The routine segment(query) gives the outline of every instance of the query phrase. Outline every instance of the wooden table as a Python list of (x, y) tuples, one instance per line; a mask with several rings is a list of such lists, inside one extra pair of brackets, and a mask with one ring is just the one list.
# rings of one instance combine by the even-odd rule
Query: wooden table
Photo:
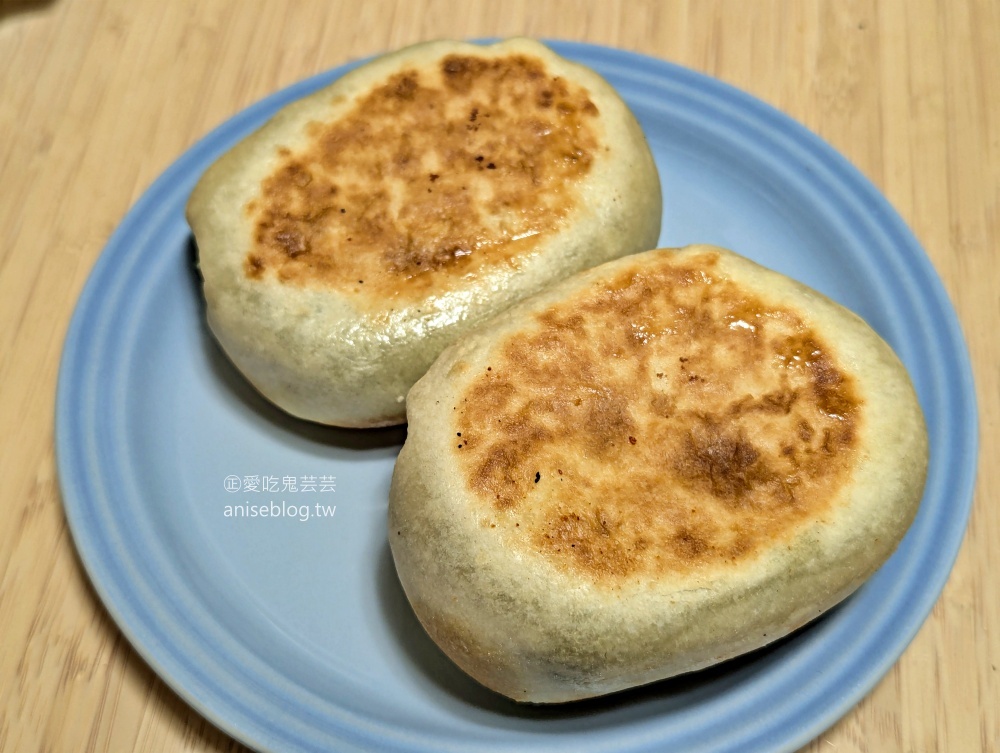
[(917, 234), (955, 303), (972, 351), (981, 411), (981, 467), (971, 525), (948, 585), (925, 625), (895, 667), (857, 707), (805, 749), (811, 752), (1000, 751), (1000, 601), (994, 573), (1000, 568), (1000, 464), (996, 463), (1000, 422), (998, 214), (1000, 205), (1000, 3), (945, 0), (762, 2), (692, 0), (627, 2), (520, 0), (403, 0), (259, 2), (255, 0), (0, 0), (0, 422), (4, 436), (0, 468), (0, 749), (13, 751), (215, 751), (244, 749), (195, 713), (144, 664), (111, 621), (85, 577), (66, 529), (53, 458), (53, 394), (64, 334), (78, 294), (113, 227), (156, 176), (210, 128), (273, 90), (351, 59), (428, 38), (525, 35), (589, 41), (647, 53), (721, 78), (780, 108), (827, 139), (879, 187)]

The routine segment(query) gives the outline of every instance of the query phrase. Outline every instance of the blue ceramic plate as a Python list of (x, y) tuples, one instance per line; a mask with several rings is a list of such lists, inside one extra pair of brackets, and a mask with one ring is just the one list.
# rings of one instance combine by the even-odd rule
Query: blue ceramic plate
[(664, 181), (664, 245), (706, 242), (727, 246), (814, 286), (863, 315), (896, 349), (915, 381), (929, 423), (932, 459), (926, 494), (916, 522), (895, 556), (853, 597), (815, 623), (770, 648), (690, 676), (566, 708), (520, 708), (480, 688), (447, 661), (419, 628), (396, 580), (385, 535), (386, 496), (403, 430), (344, 432), (295, 422), (260, 400), (222, 356), (205, 328), (191, 234), (183, 216), (187, 196), (205, 167), (280, 107), (338, 78), (351, 65), (314, 77), (268, 98), (226, 122), (180, 158), (138, 201), (106, 246), (78, 303), (65, 346), (58, 389), (57, 449), (64, 504), (77, 547), (100, 596), (123, 631), (152, 667), (196, 709), (239, 740), (265, 751), (663, 751), (786, 751), (807, 743), (858, 702), (886, 672), (918, 630), (944, 585), (964, 533), (974, 483), (977, 425), (969, 360), (953, 310), (925, 253), (879, 192), (829, 146), (781, 113), (708, 77), (645, 56), (580, 44), (553, 44), (557, 51), (601, 71), (629, 102), (647, 132)]

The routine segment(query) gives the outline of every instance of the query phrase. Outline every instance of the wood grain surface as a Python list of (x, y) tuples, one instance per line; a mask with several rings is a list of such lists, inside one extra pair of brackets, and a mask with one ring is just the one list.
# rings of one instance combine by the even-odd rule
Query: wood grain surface
[(517, 0), (405, 0), (257, 2), (253, 0), (0, 0), (0, 424), (3, 428), (0, 490), (0, 751), (244, 751), (187, 706), (137, 656), (107, 614), (84, 575), (66, 528), (53, 457), (54, 391), (63, 338), (77, 296), (114, 226), (157, 175), (211, 128), (273, 90), (352, 59), (428, 38), (524, 35), (588, 41), (641, 52), (709, 73), (773, 104), (824, 137), (875, 182), (914, 230), (941, 276), (961, 318), (974, 362), (981, 416), (980, 472), (971, 524), (947, 587), (918, 636), (880, 684), (852, 711), (803, 750), (811, 753), (1000, 751), (1000, 601), (995, 573), (1000, 567), (1000, 393), (998, 209), (1000, 205), (1000, 7), (997, 1), (929, 0), (754, 2), (739, 0), (639, 0), (632, 2)]

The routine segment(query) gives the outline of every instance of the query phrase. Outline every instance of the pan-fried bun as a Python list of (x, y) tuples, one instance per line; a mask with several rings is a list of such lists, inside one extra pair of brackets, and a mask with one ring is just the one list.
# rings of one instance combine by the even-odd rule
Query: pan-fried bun
[(662, 209), (658, 173), (638, 122), (612, 88), (593, 71), (560, 58), (540, 43), (520, 38), (489, 46), (452, 42), (423, 43), (377, 59), (346, 74), (330, 86), (281, 110), (266, 126), (236, 146), (207, 171), (190, 198), (187, 215), (196, 237), (210, 327), (235, 365), (268, 399), (295, 416), (350, 428), (402, 423), (407, 390), (448, 343), (514, 302), (580, 270), (657, 244)]
[(517, 701), (551, 703), (600, 695), (704, 667), (771, 642), (808, 622), (850, 594), (892, 554), (917, 512), (927, 466), (927, 441), (922, 414), (906, 371), (888, 345), (857, 316), (811, 289), (720, 248), (700, 246), (638, 254), (582, 273), (511, 309), (445, 351), (409, 394), (408, 436), (396, 465), (391, 488), (388, 532), (397, 572), (415, 612), (434, 642), (479, 682)]

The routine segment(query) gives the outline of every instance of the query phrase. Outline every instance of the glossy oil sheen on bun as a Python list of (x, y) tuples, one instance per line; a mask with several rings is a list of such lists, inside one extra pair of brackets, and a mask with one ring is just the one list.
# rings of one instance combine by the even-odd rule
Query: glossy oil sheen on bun
[(700, 246), (640, 254), (586, 271), (504, 313), (445, 352), (409, 394), (408, 435), (395, 467), (390, 497), (388, 534), (399, 578), (418, 618), (434, 641), (464, 670), (483, 684), (520, 702), (552, 703), (600, 695), (704, 667), (769, 643), (805, 624), (850, 594), (890, 556), (910, 525), (922, 495), (928, 451), (923, 417), (906, 371), (888, 345), (860, 318), (811, 289), (723, 249)]
[(232, 361), (263, 395), (293, 415), (323, 423), (357, 428), (403, 422), (406, 392), (449, 342), (518, 300), (580, 270), (657, 244), (662, 208), (657, 170), (639, 124), (613, 89), (593, 71), (560, 58), (540, 43), (518, 38), (489, 46), (452, 42), (425, 43), (370, 61), (322, 90), (281, 110), (267, 125), (223, 156), (202, 178), (189, 201), (188, 219), (196, 237), (210, 327)]

